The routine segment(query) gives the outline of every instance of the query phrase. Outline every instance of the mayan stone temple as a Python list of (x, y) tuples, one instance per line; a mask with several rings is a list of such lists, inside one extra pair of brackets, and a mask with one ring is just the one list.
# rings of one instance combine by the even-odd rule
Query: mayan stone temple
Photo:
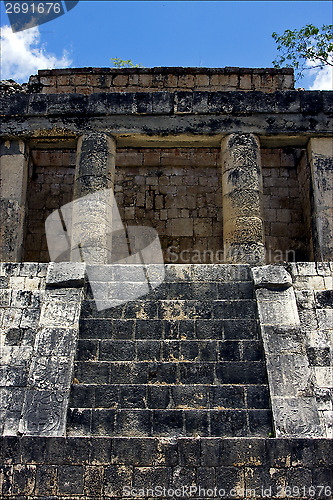
[(262, 498), (333, 499), (333, 348), (332, 333), (333, 213), (333, 92), (295, 89), (292, 69), (208, 68), (76, 68), (39, 71), (26, 85), (4, 80), (0, 85), (1, 117), (0, 336), (0, 498), (5, 500), (142, 498), (151, 499)]

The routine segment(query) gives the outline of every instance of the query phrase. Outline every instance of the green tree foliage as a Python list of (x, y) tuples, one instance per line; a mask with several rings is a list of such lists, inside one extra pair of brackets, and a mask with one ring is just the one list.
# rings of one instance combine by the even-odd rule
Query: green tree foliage
[(273, 61), (274, 67), (279, 68), (282, 66), (289, 67), (293, 67), (296, 71), (296, 78), (299, 79), (304, 76), (304, 70), (314, 68), (322, 68), (328, 65), (333, 67), (333, 25), (323, 25), (321, 29), (310, 24), (299, 30), (285, 30), (283, 34), (279, 35), (275, 32), (271, 35), (278, 45), (277, 48), (280, 52), (279, 56)]
[(111, 58), (111, 62), (114, 68), (137, 68), (144, 67), (140, 64), (136, 64), (131, 61), (133, 60), (123, 60), (119, 58)]

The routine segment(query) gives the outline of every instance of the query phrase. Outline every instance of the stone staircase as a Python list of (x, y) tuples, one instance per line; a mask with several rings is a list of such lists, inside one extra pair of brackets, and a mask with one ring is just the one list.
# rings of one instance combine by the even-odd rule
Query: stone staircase
[(138, 299), (98, 312), (88, 285), (82, 308), (79, 338), (68, 416), (67, 431), (68, 436), (175, 437), (217, 436), (222, 437), (250, 436), (268, 437), (272, 428), (266, 371), (262, 346), (258, 331), (250, 268), (245, 265), (165, 265), (165, 282)]

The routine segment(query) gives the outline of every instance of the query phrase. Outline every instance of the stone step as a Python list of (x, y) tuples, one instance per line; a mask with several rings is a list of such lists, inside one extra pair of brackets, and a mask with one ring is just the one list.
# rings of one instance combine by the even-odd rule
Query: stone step
[(190, 385), (185, 385), (113, 384), (106, 385), (94, 384), (76, 384), (72, 387), (69, 407), (92, 408), (115, 408), (160, 409), (233, 409), (269, 409), (270, 405), (267, 385), (210, 385), (206, 384)]
[[(163, 283), (191, 281), (196, 282), (236, 282), (251, 281), (250, 266), (245, 264), (202, 264), (198, 265), (192, 264), (165, 264), (164, 269)], [(87, 265), (87, 272), (90, 280), (105, 282), (110, 280), (128, 282), (138, 282), (142, 281), (142, 269), (141, 265), (115, 264), (110, 265)], [(161, 269), (160, 265), (148, 264), (146, 267), (147, 275), (152, 282), (156, 281), (155, 277), (161, 277)]]
[[(134, 311), (131, 319), (82, 318), (80, 324), (80, 331), (79, 335), (81, 339), (86, 339), (141, 340), (145, 339), (158, 340), (202, 340), (258, 340), (259, 336), (256, 319), (246, 316), (239, 316), (247, 319), (181, 319), (169, 320), (157, 319), (157, 315), (150, 314), (142, 309), (141, 312), (137, 311), (137, 320)], [(209, 310), (205, 313), (209, 315)], [(155, 306), (157, 304), (150, 302)]]
[(146, 339), (139, 340), (79, 339), (77, 351), (77, 361), (163, 361), (167, 362), (178, 361), (258, 361), (264, 359), (262, 343), (257, 340), (155, 340)]
[[(145, 295), (140, 297), (141, 300), (149, 300), (151, 301), (158, 300), (226, 300), (230, 301), (235, 300), (250, 300), (254, 298), (254, 291), (253, 282), (249, 281), (235, 282), (223, 282), (217, 280), (208, 282), (190, 281), (164, 282), (154, 288)], [(130, 297), (135, 296), (138, 288), (138, 283), (129, 281), (111, 282), (106, 283), (100, 282), (91, 282), (87, 285), (86, 294), (87, 298), (93, 299), (93, 290), (97, 287), (105, 292), (106, 297), (110, 298), (114, 297), (116, 300), (120, 293)]]
[(258, 384), (267, 383), (267, 378), (265, 365), (263, 361), (242, 361), (208, 362), (160, 362), (142, 362), (124, 361), (120, 362), (100, 361), (75, 361), (75, 377), (79, 383), (90, 384), (148, 384)]
[(149, 436), (170, 437), (178, 437), (185, 436), (189, 437), (208, 436), (230, 437), (245, 436), (268, 437), (272, 428), (270, 410), (214, 410), (192, 409), (159, 409), (155, 410), (139, 409), (98, 409), (70, 408), (68, 414), (67, 436), (93, 435), (103, 436), (142, 437)]
[(188, 319), (188, 320), (203, 319), (238, 319), (243, 318), (252, 319), (256, 318), (256, 304), (254, 300), (250, 299), (240, 299), (236, 300), (220, 299), (209, 299), (195, 300), (191, 299), (159, 300), (149, 300), (147, 295), (146, 300), (139, 300), (122, 303), (115, 299), (109, 303), (110, 307), (106, 309), (98, 310), (94, 300), (84, 300), (82, 304), (81, 318), (88, 318), (127, 319), (155, 319), (172, 321)]

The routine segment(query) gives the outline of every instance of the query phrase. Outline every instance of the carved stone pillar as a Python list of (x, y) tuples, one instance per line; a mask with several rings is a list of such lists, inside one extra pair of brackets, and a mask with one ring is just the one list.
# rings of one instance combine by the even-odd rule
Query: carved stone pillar
[(313, 189), (313, 210), (312, 217), (314, 233), (314, 252), (316, 261), (329, 261), (333, 260), (333, 143), (332, 138), (311, 138), (308, 145), (308, 157), (310, 162), (311, 176), (311, 181)]
[(223, 235), (225, 258), (226, 262), (233, 263), (245, 263), (253, 265), (263, 264), (265, 260), (264, 231), (263, 222), (262, 195), (263, 191), (262, 182), (260, 147), (258, 139), (252, 134), (231, 134), (222, 141), (222, 181), (223, 203)]
[(28, 152), (25, 143), (21, 140), (6, 140), (1, 143), (1, 154), (0, 165), (1, 169), (0, 182), (1, 189), (0, 194), (1, 213), (0, 228), (0, 260), (11, 262), (20, 262), (22, 258), (26, 198), (27, 192), (28, 166)]
[(74, 199), (72, 219), (72, 260), (83, 260), (88, 263), (99, 264), (106, 264), (111, 262), (111, 232), (123, 227), (114, 201), (113, 189), (114, 185), (116, 144), (113, 138), (104, 133), (98, 132), (91, 132), (79, 138), (77, 152), (77, 158), (74, 191)]

